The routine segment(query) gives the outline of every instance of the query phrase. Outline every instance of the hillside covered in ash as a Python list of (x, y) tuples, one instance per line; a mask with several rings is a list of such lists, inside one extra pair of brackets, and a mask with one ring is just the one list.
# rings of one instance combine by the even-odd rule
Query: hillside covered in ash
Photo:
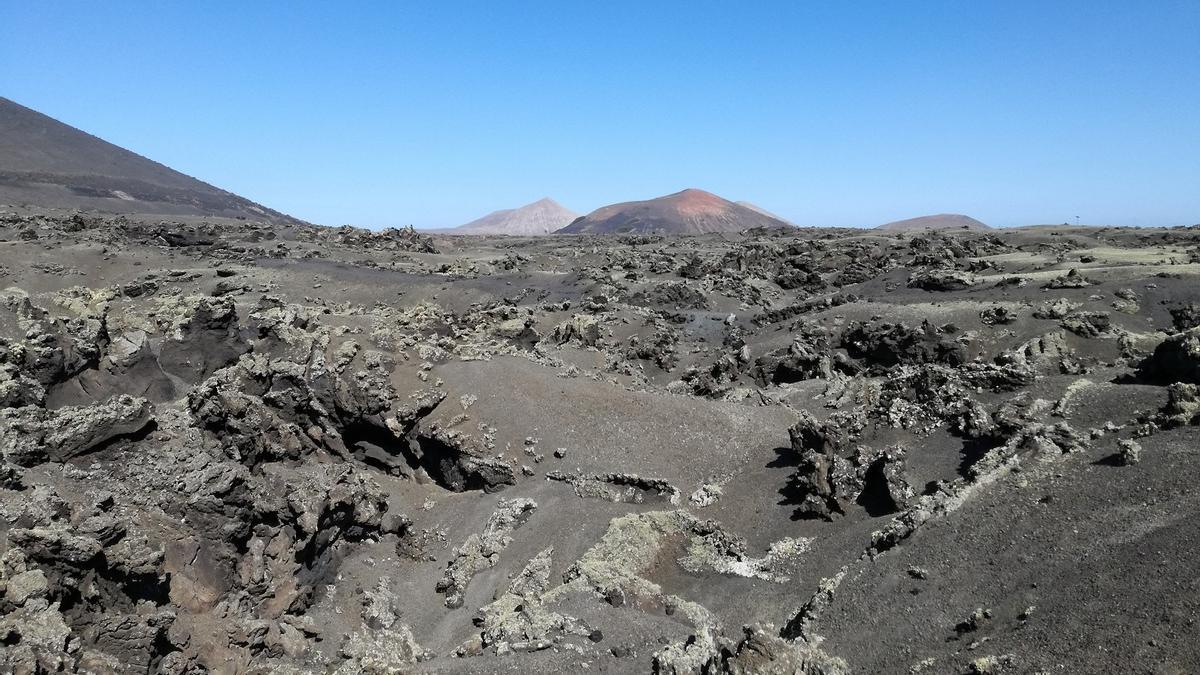
[(0, 208), (0, 667), (4, 672), (253, 673), (866, 673), (1195, 672), (1200, 669), (1200, 576), (1193, 561), (1200, 529), (1200, 229), (1036, 228), (978, 231), (761, 229), (696, 236), (463, 237), (193, 217), (98, 216), (66, 211)]
[(73, 208), (143, 216), (177, 217), (212, 215), (228, 218), (276, 223), (301, 224), (299, 220), (197, 179), (80, 130), (6, 98), (0, 96), (0, 203), (53, 209)]

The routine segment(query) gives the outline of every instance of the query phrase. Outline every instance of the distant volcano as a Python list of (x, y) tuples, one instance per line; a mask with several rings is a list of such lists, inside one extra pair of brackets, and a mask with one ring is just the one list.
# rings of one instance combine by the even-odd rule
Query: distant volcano
[(268, 222), (302, 222), (283, 214), (203, 182), (69, 126), (0, 96), (0, 203), (58, 208), (81, 208), (113, 213), (164, 215), (199, 215), (233, 217)]
[(443, 231), (448, 234), (493, 235), (515, 235), (524, 236), (549, 234), (560, 229), (578, 217), (578, 214), (549, 198), (545, 198), (518, 208), (496, 211), (464, 225)]
[(741, 206), (743, 206), (764, 215), (788, 224), (794, 226), (795, 224), (757, 205), (747, 201), (740, 200), (735, 203)]
[(891, 222), (877, 227), (876, 229), (895, 231), (922, 230), (960, 230), (979, 231), (992, 229), (987, 225), (969, 216), (958, 214), (935, 214)]
[(787, 222), (755, 209), (735, 203), (703, 190), (687, 189), (680, 192), (650, 200), (621, 203), (600, 208), (562, 228), (558, 233), (593, 233), (598, 234), (637, 233), (698, 234), (716, 232), (734, 232), (756, 227), (791, 227)]

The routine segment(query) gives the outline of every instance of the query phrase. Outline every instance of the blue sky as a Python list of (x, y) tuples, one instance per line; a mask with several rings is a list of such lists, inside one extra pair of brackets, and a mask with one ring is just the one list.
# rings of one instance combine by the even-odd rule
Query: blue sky
[(0, 2), (0, 94), (221, 187), (306, 219), (327, 224), (448, 226), (550, 195), (576, 211), (698, 187), (755, 203), (803, 225), (866, 225), (933, 212), (964, 212), (996, 226), (1065, 221), (1154, 225), (1200, 223), (1200, 1), (815, 2), (440, 2), (418, 3), (98, 2)]

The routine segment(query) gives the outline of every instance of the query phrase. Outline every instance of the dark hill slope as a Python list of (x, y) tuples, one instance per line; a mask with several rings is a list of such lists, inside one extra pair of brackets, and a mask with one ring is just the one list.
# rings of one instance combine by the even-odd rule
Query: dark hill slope
[(301, 222), (293, 218), (196, 179), (79, 130), (0, 96), (0, 203), (59, 208), (83, 208), (115, 213), (220, 216), (272, 222)]

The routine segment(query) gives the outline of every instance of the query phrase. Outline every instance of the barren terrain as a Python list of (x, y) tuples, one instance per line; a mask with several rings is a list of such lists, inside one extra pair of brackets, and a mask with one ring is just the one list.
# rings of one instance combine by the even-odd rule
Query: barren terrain
[(0, 207), (0, 670), (7, 672), (260, 673), (801, 673), (1198, 672), (1200, 505), (1200, 229), (1043, 228), (981, 231), (758, 229), (697, 237), (627, 236), (461, 237), (194, 217), (107, 216), (53, 209)]

